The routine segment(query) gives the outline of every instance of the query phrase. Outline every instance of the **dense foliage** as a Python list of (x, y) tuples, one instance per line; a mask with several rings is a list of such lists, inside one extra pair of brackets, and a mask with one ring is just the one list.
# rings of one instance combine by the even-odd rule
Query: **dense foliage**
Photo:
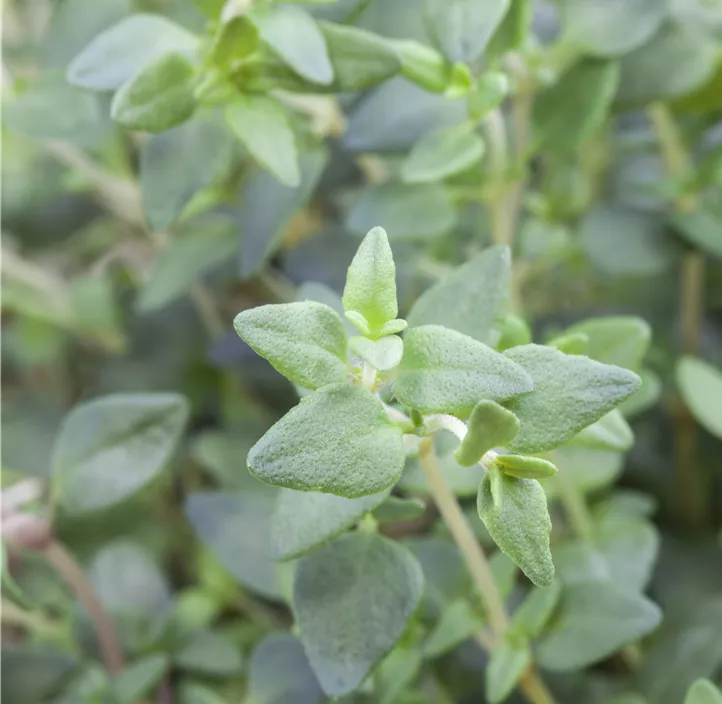
[(722, 656), (722, 463), (722, 4), (717, 0), (214, 0), (9, 0), (4, 4), (3, 213), (2, 695), (21, 704), (253, 704), (521, 702), (540, 704), (722, 704)]

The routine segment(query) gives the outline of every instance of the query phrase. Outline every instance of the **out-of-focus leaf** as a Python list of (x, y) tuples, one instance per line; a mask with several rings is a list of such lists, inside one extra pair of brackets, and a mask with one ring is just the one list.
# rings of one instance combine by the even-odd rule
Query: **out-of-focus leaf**
[(699, 679), (694, 682), (688, 691), (683, 704), (722, 704), (722, 691), (709, 680), (705, 679)]
[(531, 661), (531, 653), (527, 643), (511, 643), (505, 640), (493, 651), (485, 673), (485, 687), (486, 697), (490, 704), (498, 704), (506, 699), (524, 674)]
[(3, 673), (1, 691), (3, 700), (10, 702), (14, 701), (26, 704), (37, 704), (58, 691), (59, 684), (79, 665), (77, 657), (71, 653), (48, 645), (29, 644), (18, 646), (5, 645), (3, 649)]
[(163, 653), (156, 653), (144, 657), (126, 666), (113, 682), (113, 690), (119, 704), (132, 704), (152, 693), (152, 689), (162, 680), (169, 663), (169, 657)]
[(183, 670), (206, 676), (223, 677), (232, 677), (240, 672), (242, 665), (241, 654), (235, 645), (227, 638), (218, 632), (207, 630), (198, 632), (175, 653), (173, 658), (175, 666)]
[(652, 332), (648, 323), (640, 318), (632, 316), (612, 316), (595, 318), (578, 323), (567, 329), (564, 333), (584, 333), (587, 337), (587, 345), (584, 353), (591, 358), (603, 363), (612, 364), (635, 370), (639, 367), (649, 347)]
[(382, 660), (375, 672), (375, 688), (379, 698), (379, 704), (394, 704), (403, 699), (404, 692), (412, 686), (421, 669), (423, 660), (421, 651), (417, 647), (400, 645), (392, 650), (387, 657)]
[(685, 357), (679, 361), (676, 374), (679, 387), (686, 403), (698, 421), (712, 434), (722, 439), (722, 373), (706, 362), (700, 359), (692, 357)]
[(689, 242), (706, 253), (722, 258), (722, 216), (710, 208), (703, 207), (697, 210), (689, 212), (676, 213), (671, 216), (671, 222), (676, 231)]

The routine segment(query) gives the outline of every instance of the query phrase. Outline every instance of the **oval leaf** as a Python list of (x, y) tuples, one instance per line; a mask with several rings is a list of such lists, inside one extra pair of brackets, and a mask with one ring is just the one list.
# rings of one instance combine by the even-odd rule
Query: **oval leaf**
[(692, 357), (685, 357), (678, 363), (676, 375), (678, 384), (686, 404), (703, 427), (716, 436), (722, 439), (722, 373), (703, 360)]
[(476, 464), (488, 450), (505, 445), (510, 442), (519, 430), (519, 421), (514, 414), (493, 401), (484, 400), (480, 402), (475, 406), (467, 423), (468, 431), (454, 455), (457, 462), (463, 466), (470, 466)]

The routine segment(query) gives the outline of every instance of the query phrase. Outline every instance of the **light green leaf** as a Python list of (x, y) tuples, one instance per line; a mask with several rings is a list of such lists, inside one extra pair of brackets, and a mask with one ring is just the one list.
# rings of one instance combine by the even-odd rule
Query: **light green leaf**
[(504, 246), (495, 246), (486, 249), (442, 279), (422, 294), (412, 308), (407, 318), (410, 327), (433, 324), (450, 328), (489, 345), (494, 345), (498, 341), (508, 307), (511, 265), (510, 250)]
[(485, 671), (485, 694), (489, 704), (499, 704), (507, 699), (526, 671), (531, 661), (531, 654), (527, 643), (516, 644), (505, 640), (494, 649), (491, 655), (490, 660)]
[(486, 147), (481, 137), (475, 132), (474, 125), (469, 123), (440, 128), (429, 133), (416, 143), (402, 166), (401, 174), (405, 183), (425, 183), (438, 181), (465, 170), (482, 159)]
[(388, 496), (382, 504), (374, 510), (373, 515), (376, 520), (379, 524), (411, 520), (420, 516), (424, 513), (426, 506), (424, 502), (416, 498), (402, 498), (394, 496)]
[(557, 468), (550, 462), (541, 458), (532, 457), (516, 454), (498, 455), (494, 458), (494, 465), (504, 473), (514, 477), (528, 479), (545, 479), (554, 476), (557, 472)]
[(61, 504), (69, 514), (80, 514), (100, 510), (122, 501), (138, 491), (161, 473), (169, 461), (186, 424), (188, 413), (187, 401), (181, 395), (168, 393), (114, 394), (98, 398), (75, 407), (64, 421), (54, 447), (52, 461), (53, 477)]
[(352, 92), (371, 87), (391, 77), (401, 70), (401, 59), (393, 44), (373, 33), (351, 25), (342, 25), (331, 22), (320, 22), (319, 25), (325, 39), (334, 74), (334, 89), (340, 92)]
[(463, 62), (470, 63), (479, 58), (510, 7), (510, 0), (486, 0), (482, 2), (475, 0), (425, 0), (425, 26), (432, 40), (451, 62)]
[(659, 376), (653, 370), (646, 368), (642, 368), (638, 372), (642, 382), (640, 389), (620, 405), (619, 409), (626, 418), (632, 418), (643, 413), (657, 404), (662, 392), (662, 382)]
[(196, 80), (194, 66), (179, 52), (169, 52), (148, 63), (144, 68), (116, 92), (111, 107), (111, 117), (128, 129), (159, 132), (169, 129), (187, 120), (193, 114), (196, 104), (193, 92)]
[(342, 299), (344, 308), (347, 313), (352, 312), (361, 315), (368, 331), (367, 336), (376, 339), (386, 323), (394, 320), (398, 312), (396, 289), (396, 271), (392, 253), (385, 230), (381, 227), (375, 227), (367, 233), (358, 249), (348, 270), (347, 277)]
[(293, 609), (307, 656), (325, 692), (331, 696), (340, 696), (355, 690), (369, 673), (394, 646), (403, 633), (422, 596), (423, 588), (423, 575), (420, 564), (407, 549), (378, 535), (360, 532), (343, 536), (298, 562), (293, 588)]
[(588, 345), (589, 339), (585, 333), (579, 332), (572, 332), (570, 333), (564, 333), (549, 340), (546, 344), (559, 350), (565, 354), (574, 355), (581, 355), (585, 354)]
[(390, 235), (391, 240), (398, 242), (431, 239), (447, 232), (453, 227), (456, 219), (456, 213), (448, 191), (441, 184), (422, 184), (410, 185), (398, 183), (390, 183), (365, 189), (356, 201), (347, 216), (346, 225), (351, 231), (361, 234), (378, 225), (384, 228)]
[(233, 17), (221, 25), (214, 40), (210, 53), (211, 60), (217, 65), (226, 69), (232, 68), (236, 62), (248, 57), (255, 52), (259, 44), (259, 31), (247, 15), (241, 14)]
[(545, 148), (573, 152), (602, 125), (609, 111), (619, 83), (620, 71), (619, 62), (590, 59), (586, 59), (575, 65), (563, 75), (555, 85), (540, 94), (534, 102), (533, 122), (535, 139)]
[(722, 704), (722, 691), (718, 688), (708, 679), (698, 679), (692, 685), (688, 691), (683, 704)]
[(615, 409), (601, 418), (600, 420), (585, 428), (570, 441), (571, 445), (625, 452), (631, 449), (634, 442), (634, 433), (619, 410)]
[(467, 423), (468, 431), (465, 437), (454, 454), (456, 461), (463, 466), (470, 466), (476, 464), (488, 450), (505, 445), (510, 442), (519, 430), (519, 421), (514, 414), (493, 401), (483, 400), (474, 407)]
[(214, 690), (198, 682), (185, 680), (181, 683), (179, 688), (180, 698), (179, 704), (226, 704), (225, 699), (221, 698)]
[(403, 341), (398, 336), (392, 335), (376, 340), (370, 340), (362, 336), (354, 336), (349, 339), (349, 347), (352, 353), (356, 355), (375, 369), (383, 372), (394, 369), (400, 362), (403, 352)]
[(226, 121), (233, 132), (255, 159), (265, 168), (275, 175), (282, 184), (291, 187), (298, 187), (300, 183), (300, 173), (294, 135), (283, 109), (275, 100), (264, 95), (238, 94), (226, 107)]
[(483, 477), (479, 490), (477, 505), (479, 515), (496, 543), (522, 570), (535, 585), (542, 587), (551, 585), (554, 578), (554, 567), (549, 546), (549, 537), (551, 526), (544, 490), (536, 480), (511, 477), (491, 467)]
[(344, 320), (347, 335), (354, 336), (357, 331), (351, 322), (346, 319), (343, 308), (341, 295), (331, 288), (321, 283), (313, 281), (304, 281), (298, 288), (296, 294), (296, 300), (300, 301), (309, 300), (325, 304), (330, 307), (340, 315)]
[(436, 325), (426, 325), (409, 329), (404, 338), (404, 352), (394, 387), (394, 394), (403, 404), (426, 413), (449, 413), (463, 417), (468, 416), (479, 401), (485, 399), (504, 401), (531, 391), (533, 387), (530, 377), (516, 364), (484, 344), (459, 332)]
[(473, 120), (479, 120), (501, 104), (509, 92), (509, 81), (506, 74), (496, 71), (488, 71), (477, 79), (476, 84), (467, 96), (469, 115)]
[(452, 67), (442, 54), (426, 44), (415, 40), (395, 40), (394, 45), (400, 58), (402, 67), (402, 75), (409, 81), (430, 92), (443, 93), (449, 88), (452, 78)]
[(565, 334), (581, 333), (587, 336), (587, 346), (584, 354), (595, 360), (608, 364), (612, 364), (634, 370), (638, 369), (649, 348), (651, 337), (651, 329), (648, 323), (642, 319), (634, 316), (613, 316), (590, 319), (574, 325), (566, 330)]
[(521, 345), (529, 344), (532, 340), (532, 336), (531, 331), (527, 323), (520, 317), (513, 315), (507, 315), (504, 319), (501, 329), (500, 337), (496, 345), (497, 350), (501, 351)]
[(205, 676), (230, 677), (239, 673), (242, 667), (242, 659), (239, 650), (229, 639), (220, 633), (209, 630), (196, 632), (174, 655), (174, 665), (181, 670), (192, 672)]
[(639, 593), (606, 581), (588, 581), (568, 585), (564, 587), (561, 601), (556, 613), (544, 636), (538, 643), (537, 658), (542, 668), (554, 671), (569, 671), (581, 669), (604, 659), (625, 645), (640, 639), (656, 628), (661, 619), (661, 612), (655, 604)]
[(464, 599), (457, 599), (449, 604), (445, 609), (424, 643), (423, 652), (426, 658), (437, 658), (447, 653), (481, 630), (485, 624), (484, 618), (472, 608), (468, 601)]
[(242, 493), (218, 492), (193, 493), (189, 496), (185, 505), (185, 513), (196, 534), (226, 570), (240, 583), (255, 592), (272, 599), (279, 599), (282, 593), (278, 583), (275, 564), (269, 558), (269, 541), (270, 519), (273, 508), (274, 496), (268, 493), (249, 491)]
[(315, 21), (302, 9), (287, 5), (273, 5), (253, 9), (251, 17), (258, 27), (262, 40), (271, 48), (301, 77), (318, 84), (327, 85), (333, 81), (334, 74), (324, 37)]
[[(577, 491), (583, 494), (587, 494), (608, 486), (614, 482), (622, 471), (623, 461), (623, 455), (619, 452), (573, 445), (569, 443), (553, 451), (550, 455), (551, 460), (565, 475), (565, 479), (573, 484)], [(558, 496), (560, 492), (556, 478), (551, 478), (545, 485), (545, 489), (549, 498)]]
[(490, 60), (510, 51), (521, 47), (530, 34), (534, 11), (534, 5), (533, 0), (511, 0), (510, 7), (501, 23), (496, 30), (488, 46), (486, 55)]
[(393, 485), (400, 477), (404, 461), (404, 451), (401, 430), (389, 420), (379, 400), (364, 388), (348, 384), (332, 384), (305, 398), (270, 429), (254, 446), (248, 456), (249, 469), (257, 478), (268, 483), (304, 491), (319, 491), (354, 498), (379, 492)]
[(504, 354), (523, 368), (532, 377), (534, 388), (532, 393), (516, 398), (506, 404), (521, 421), (520, 431), (510, 444), (508, 448), (520, 453), (537, 453), (552, 449), (564, 443), (585, 427), (595, 422), (639, 388), (641, 382), (638, 376), (632, 372), (612, 365), (605, 365), (580, 355), (566, 355), (554, 348), (531, 344), (507, 350)]
[(68, 81), (75, 85), (96, 90), (115, 90), (131, 79), (146, 66), (168, 52), (177, 51), (191, 57), (198, 47), (198, 38), (183, 28), (164, 17), (152, 14), (135, 14), (126, 18), (99, 34), (71, 61), (67, 71)]
[(556, 581), (551, 585), (543, 588), (533, 587), (518, 608), (514, 611), (511, 622), (512, 629), (523, 634), (530, 639), (536, 638), (540, 634), (552, 615), (561, 597), (562, 590), (560, 582)]
[(134, 704), (139, 700), (145, 698), (152, 693), (153, 688), (157, 686), (163, 677), (169, 665), (169, 657), (163, 653), (155, 653), (146, 656), (126, 666), (116, 678), (113, 684), (113, 692), (119, 704)]
[(214, 113), (200, 112), (182, 125), (159, 134), (152, 134), (140, 150), (140, 182), (143, 207), (150, 226), (155, 230), (164, 229), (176, 220), (193, 196), (200, 190), (210, 185), (214, 179), (227, 170), (234, 156), (233, 137)]
[(193, 229), (174, 238), (162, 251), (151, 270), (148, 280), (141, 290), (137, 302), (137, 309), (142, 312), (152, 311), (163, 307), (184, 294), (204, 273), (225, 261), (234, 254), (238, 246), (237, 234), (227, 220), (215, 220), (204, 219)]
[(712, 207), (707, 207), (703, 205), (696, 210), (688, 212), (677, 212), (670, 215), (671, 222), (676, 231), (689, 242), (702, 251), (722, 259), (722, 212), (715, 212)]
[(597, 56), (614, 56), (626, 53), (640, 46), (649, 40), (659, 28), (667, 12), (666, 4), (657, 0), (615, 0), (611, 2), (600, 3), (595, 0), (565, 0), (562, 4), (563, 23), (566, 41), (581, 48), (587, 54)]
[(317, 492), (302, 492), (283, 488), (278, 494), (271, 520), (270, 551), (272, 559), (285, 560), (297, 557), (314, 549), (335, 537), (361, 520), (364, 515), (372, 511), (385, 501), (389, 494), (388, 490), (354, 499)]
[(677, 382), (685, 402), (695, 417), (706, 430), (716, 436), (722, 439), (722, 373), (706, 362), (700, 359), (688, 356), (681, 359), (678, 363), (676, 373)]
[(347, 370), (346, 359), (347, 341), (343, 321), (337, 313), (326, 305), (309, 301), (280, 304), (273, 304), (261, 306), (241, 312), (235, 317), (234, 326), (237, 334), (260, 355), (268, 360), (274, 368), (294, 383), (305, 388), (317, 389), (328, 384), (341, 382), (346, 378)]

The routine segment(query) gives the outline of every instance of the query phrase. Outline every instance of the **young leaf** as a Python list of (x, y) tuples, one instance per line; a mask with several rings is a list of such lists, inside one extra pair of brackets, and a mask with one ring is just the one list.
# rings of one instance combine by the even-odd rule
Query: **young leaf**
[(504, 354), (527, 371), (533, 381), (534, 389), (532, 393), (514, 399), (506, 404), (521, 421), (520, 431), (508, 446), (511, 450), (522, 453), (539, 453), (561, 445), (587, 426), (598, 420), (638, 389), (641, 383), (639, 377), (633, 372), (611, 365), (602, 364), (586, 357), (575, 355), (566, 355), (554, 348), (531, 344), (507, 350)]
[(485, 672), (485, 695), (489, 704), (499, 704), (505, 700), (516, 686), (531, 662), (531, 654), (527, 643), (512, 643), (505, 639), (502, 643), (493, 650)]
[(280, 182), (289, 187), (296, 187), (300, 185), (300, 173), (294, 135), (282, 107), (273, 99), (263, 95), (239, 94), (226, 106), (226, 120), (232, 131), (257, 161), (277, 177)]
[(305, 398), (270, 429), (251, 450), (247, 459), (250, 472), (264, 482), (304, 491), (318, 491), (354, 498), (379, 492), (394, 484), (402, 472), (405, 456), (401, 430), (389, 420), (380, 402), (365, 388), (344, 383), (330, 385)]
[(310, 301), (281, 304), (270, 304), (246, 310), (237, 315), (233, 323), (237, 334), (259, 354), (268, 360), (272, 366), (294, 383), (305, 388), (317, 389), (328, 384), (342, 382), (347, 374), (346, 357), (347, 341), (343, 321), (337, 313), (327, 306)]
[(536, 638), (541, 632), (551, 617), (561, 597), (562, 590), (560, 582), (556, 581), (551, 585), (543, 588), (533, 587), (519, 607), (514, 611), (511, 622), (513, 630), (523, 634), (530, 639)]
[(293, 609), (307, 656), (325, 692), (334, 697), (346, 694), (357, 688), (369, 673), (394, 646), (406, 628), (409, 620), (419, 604), (423, 590), (423, 573), (417, 560), (407, 549), (376, 534), (360, 532), (346, 535), (304, 558), (298, 563), (293, 586)]
[(247, 15), (237, 15), (221, 25), (210, 52), (210, 58), (217, 65), (226, 69), (230, 68), (237, 62), (249, 56), (255, 52), (259, 44), (259, 31)]
[(271, 522), (270, 551), (272, 559), (285, 560), (297, 557), (312, 550), (335, 537), (356, 523), (366, 514), (377, 508), (388, 496), (389, 490), (354, 499), (316, 492), (301, 492), (283, 488), (278, 494)]
[(477, 501), (479, 515), (496, 543), (522, 570), (535, 585), (542, 587), (551, 585), (554, 578), (554, 569), (549, 544), (551, 525), (544, 490), (535, 479), (520, 479), (507, 475), (492, 467), (485, 474), (480, 485)]
[(198, 39), (182, 27), (159, 15), (141, 13), (125, 18), (112, 27), (97, 35), (90, 44), (73, 59), (67, 70), (68, 81), (75, 85), (96, 90), (114, 90), (119, 88), (150, 63), (169, 52), (176, 51), (191, 56), (198, 46)]
[(354, 336), (349, 339), (349, 347), (351, 352), (379, 371), (389, 371), (397, 366), (402, 358), (403, 350), (403, 341), (397, 335), (390, 335), (377, 340), (371, 340), (361, 336)]
[(423, 293), (413, 306), (407, 318), (409, 327), (432, 324), (450, 328), (489, 345), (494, 345), (499, 339), (499, 330), (504, 324), (509, 298), (511, 259), (508, 247), (494, 246), (484, 250)]
[(425, 183), (438, 181), (465, 170), (479, 161), (484, 156), (485, 146), (483, 140), (474, 130), (474, 125), (469, 123), (458, 125), (443, 127), (428, 133), (413, 148), (402, 166), (401, 174), (405, 183)]
[(377, 340), (385, 324), (395, 319), (398, 312), (396, 289), (396, 271), (392, 253), (385, 230), (380, 227), (374, 227), (365, 236), (348, 270), (343, 296), (344, 310), (348, 313), (352, 312), (362, 316), (368, 331), (366, 336)]
[(514, 414), (493, 401), (483, 400), (474, 407), (467, 423), (468, 431), (454, 455), (457, 462), (463, 466), (470, 466), (476, 464), (488, 450), (508, 444), (519, 430), (519, 421)]
[(404, 351), (394, 389), (395, 395), (403, 404), (426, 413), (449, 413), (463, 417), (468, 416), (481, 398), (503, 401), (531, 391), (533, 387), (530, 377), (518, 366), (486, 345), (463, 334), (437, 325), (426, 325), (408, 330), (404, 342)]
[(688, 691), (683, 704), (722, 704), (722, 691), (718, 688), (708, 679), (698, 679), (692, 685)]
[(475, 0), (425, 0), (425, 26), (431, 38), (449, 61), (471, 63), (480, 57), (509, 8), (511, 0), (486, 0), (482, 3)]
[(111, 115), (113, 119), (129, 129), (153, 132), (161, 132), (186, 121), (192, 114), (196, 105), (193, 93), (195, 82), (195, 71), (193, 66), (180, 52), (169, 52), (152, 61), (116, 92), (111, 107)]
[(117, 394), (101, 397), (77, 406), (65, 419), (53, 449), (52, 468), (60, 502), (68, 513), (79, 514), (101, 510), (125, 499), (145, 486), (165, 468), (185, 427), (188, 415), (187, 402), (181, 395), (167, 393), (149, 394)]
[(525, 455), (512, 454), (510, 455), (497, 455), (494, 459), (494, 464), (504, 473), (517, 478), (534, 479), (543, 479), (551, 477), (557, 473), (557, 469), (554, 464), (541, 458), (524, 456)]
[(314, 83), (329, 85), (333, 80), (333, 68), (330, 61), (324, 37), (314, 20), (303, 10), (294, 6), (276, 4), (275, 5), (256, 8), (251, 15), (259, 30), (261, 39), (271, 48), (300, 76)]
[(722, 373), (706, 362), (700, 359), (688, 356), (682, 358), (678, 363), (676, 373), (677, 382), (685, 402), (695, 417), (706, 430), (717, 437), (722, 438)]
[(655, 604), (636, 591), (628, 591), (622, 586), (606, 581), (588, 581), (568, 585), (564, 587), (561, 601), (555, 616), (538, 645), (537, 654), (539, 663), (543, 668), (554, 671), (569, 671), (581, 669), (606, 658), (624, 645), (640, 639), (656, 628), (661, 619), (661, 612)]
[(384, 502), (374, 510), (373, 515), (376, 521), (380, 524), (411, 520), (418, 517), (424, 513), (425, 507), (424, 502), (416, 498), (402, 498), (394, 496), (388, 496)]

